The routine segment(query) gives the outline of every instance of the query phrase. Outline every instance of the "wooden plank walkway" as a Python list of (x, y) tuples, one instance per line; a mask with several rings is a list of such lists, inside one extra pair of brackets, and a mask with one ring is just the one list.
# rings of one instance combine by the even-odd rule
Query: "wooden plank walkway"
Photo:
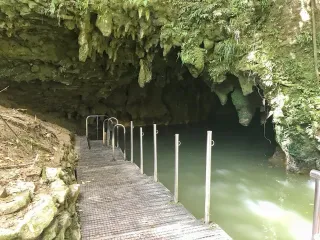
[(172, 194), (162, 184), (154, 182), (152, 178), (141, 174), (139, 168), (128, 161), (123, 161), (123, 156), (121, 150), (116, 149), (116, 157), (117, 161), (112, 161), (112, 149), (102, 146), (102, 141), (91, 141), (91, 150), (88, 149), (87, 142), (85, 137), (77, 137), (76, 142), (76, 149), (80, 158), (77, 169), (78, 182), (81, 183), (81, 191), (79, 201), (79, 209), (82, 237), (83, 240), (104, 239), (128, 239), (132, 240), (137, 239), (184, 239), (206, 239), (227, 240), (231, 239), (223, 230), (216, 225), (210, 227), (205, 225), (194, 217), (180, 204), (174, 204)]

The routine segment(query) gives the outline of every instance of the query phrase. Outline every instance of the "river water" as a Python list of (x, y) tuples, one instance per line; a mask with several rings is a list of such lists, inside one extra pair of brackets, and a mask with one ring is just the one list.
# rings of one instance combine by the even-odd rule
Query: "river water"
[[(313, 182), (306, 176), (286, 174), (284, 169), (271, 167), (267, 160), (273, 153), (274, 149), (272, 124), (265, 128), (260, 126), (257, 122), (248, 127), (243, 127), (235, 122), (219, 122), (221, 123), (191, 125), (159, 126), (158, 143), (158, 168), (159, 180), (173, 193), (174, 177), (174, 133), (180, 134), (180, 157), (179, 180), (179, 201), (200, 220), (204, 215), (205, 177), (206, 130), (212, 130), (215, 145), (212, 150), (211, 220), (219, 224), (234, 240), (258, 240), (269, 239), (274, 240), (311, 239), (311, 231), (313, 204)], [(147, 175), (153, 176), (153, 145), (152, 126), (144, 128), (144, 168)], [(140, 165), (139, 146), (139, 127), (134, 128), (134, 162)]]

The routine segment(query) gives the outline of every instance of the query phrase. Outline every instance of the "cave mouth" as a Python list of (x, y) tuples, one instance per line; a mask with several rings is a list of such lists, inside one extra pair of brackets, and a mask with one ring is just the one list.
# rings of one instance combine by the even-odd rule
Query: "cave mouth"
[[(266, 130), (266, 126), (272, 125), (270, 119), (261, 125), (259, 118), (265, 118), (268, 112), (268, 107), (265, 103), (262, 90), (251, 81), (250, 77), (238, 76), (227, 73), (223, 82), (213, 84), (208, 73), (204, 70), (202, 74), (196, 78), (190, 72), (188, 65), (183, 64), (179, 56), (180, 49), (174, 49), (164, 58), (160, 49), (154, 58), (152, 66), (152, 79), (141, 88), (138, 81), (139, 69), (134, 67), (126, 68), (116, 82), (106, 71), (104, 78), (91, 77), (89, 80), (84, 78), (70, 84), (52, 81), (43, 81), (37, 78), (31, 81), (13, 82), (2, 81), (3, 86), (11, 85), (7, 92), (2, 94), (1, 105), (7, 101), (16, 103), (13, 108), (25, 107), (36, 113), (55, 116), (46, 120), (55, 122), (70, 129), (69, 125), (65, 125), (61, 119), (65, 119), (65, 122), (75, 122), (75, 133), (84, 134), (85, 119), (87, 115), (98, 114), (103, 114), (116, 117), (123, 123), (127, 124), (133, 120), (136, 126), (144, 126), (156, 123), (160, 125), (189, 124), (197, 123), (221, 127), (226, 130), (238, 127), (247, 130), (253, 128)], [(99, 119), (99, 126), (102, 126), (103, 119)], [(273, 131), (273, 127), (267, 127), (268, 131)], [(92, 128), (96, 127), (96, 123), (92, 122)], [(275, 136), (270, 136), (272, 143)], [(58, 123), (53, 119), (59, 119)]]
[[(208, 85), (203, 79), (199, 79), (189, 78), (186, 82), (181, 84), (193, 84), (193, 90), (190, 97), (193, 101), (188, 100), (191, 104), (188, 112), (197, 119), (194, 121), (189, 121), (190, 118), (179, 122), (190, 129), (194, 128), (190, 133), (192, 134), (197, 131), (204, 132), (207, 130), (213, 130), (213, 137), (217, 136), (217, 141), (227, 142), (225, 141), (234, 142), (240, 141), (247, 142), (251, 142), (253, 146), (265, 146), (260, 150), (264, 151), (265, 156), (270, 157), (274, 154), (277, 144), (275, 138), (273, 119), (269, 114), (270, 108), (265, 100), (262, 89), (254, 85), (252, 93), (246, 96), (241, 100), (249, 100), (243, 101), (242, 108), (235, 104), (233, 94), (235, 90), (238, 98), (241, 91), (242, 93), (238, 78), (231, 74), (227, 74), (224, 84), (232, 83), (235, 89), (226, 94), (226, 100), (222, 104), (221, 99)], [(229, 147), (235, 151), (238, 145), (234, 145)], [(175, 91), (186, 88), (177, 87)], [(240, 120), (241, 116), (246, 120)], [(246, 116), (249, 115), (249, 120)], [(250, 154), (250, 149), (247, 153)], [(183, 106), (184, 104), (179, 103)]]
[[(117, 103), (116, 99), (120, 99), (121, 94), (126, 88), (126, 104), (122, 111), (117, 110), (114, 114), (119, 120), (125, 122), (129, 126), (128, 121), (133, 121), (136, 126), (146, 126), (147, 130), (152, 124), (176, 126), (178, 132), (181, 127), (186, 127), (204, 132), (207, 130), (212, 130), (214, 135), (218, 135), (224, 142), (223, 135), (227, 138), (241, 139), (256, 142), (267, 142), (270, 146), (267, 147), (266, 155), (271, 156), (274, 152), (276, 145), (272, 117), (267, 118), (269, 108), (264, 99), (263, 92), (260, 88), (255, 86), (250, 94), (243, 96), (240, 84), (238, 78), (231, 74), (227, 74), (224, 85), (232, 84), (233, 89), (227, 93), (225, 101), (221, 101), (221, 97), (209, 87), (208, 83), (201, 78), (193, 78), (188, 71), (184, 71), (181, 79), (174, 79), (162, 87), (156, 80), (149, 83), (142, 89), (135, 83), (116, 90), (116, 96), (111, 95), (112, 102)], [(91, 126), (90, 134), (92, 139), (96, 139), (96, 121)], [(102, 139), (102, 125), (103, 119), (100, 119), (99, 139)], [(98, 112), (101, 114), (106, 114), (110, 116), (110, 112)], [(235, 103), (235, 98), (240, 104)], [(238, 146), (233, 146), (234, 150)]]

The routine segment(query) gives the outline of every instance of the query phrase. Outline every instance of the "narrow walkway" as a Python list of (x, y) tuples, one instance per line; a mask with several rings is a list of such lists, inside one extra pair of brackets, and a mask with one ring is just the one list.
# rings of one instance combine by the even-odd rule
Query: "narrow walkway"
[(87, 142), (85, 137), (77, 137), (76, 142), (76, 149), (80, 158), (77, 170), (78, 180), (81, 185), (81, 192), (79, 202), (79, 209), (82, 232), (82, 239), (87, 240), (97, 239), (101, 240), (106, 239), (149, 239), (184, 239), (208, 239), (225, 240), (230, 239), (226, 233), (216, 225), (209, 227), (193, 217), (181, 204), (174, 204), (172, 194), (162, 184), (154, 182), (151, 177), (140, 174), (140, 170), (136, 165), (129, 162), (121, 160), (123, 157), (122, 153), (118, 148), (116, 151), (116, 157), (117, 161), (112, 161), (112, 149), (103, 147), (101, 141), (91, 141), (91, 150), (88, 149)]

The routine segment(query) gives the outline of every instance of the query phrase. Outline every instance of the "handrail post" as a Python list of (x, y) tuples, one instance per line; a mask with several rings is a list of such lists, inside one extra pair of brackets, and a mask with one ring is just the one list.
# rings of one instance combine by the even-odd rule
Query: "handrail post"
[(99, 130), (99, 118), (102, 117), (109, 117), (106, 115), (89, 115), (88, 117), (87, 115), (86, 122), (86, 136), (88, 144), (89, 149), (91, 149), (89, 135), (89, 119), (92, 118), (96, 118), (97, 122), (96, 124), (97, 132), (97, 140), (100, 140), (98, 139), (99, 133), (98, 134)]
[(107, 133), (105, 131), (105, 121), (103, 121), (103, 145), (106, 145), (106, 141)]
[[(115, 126), (117, 123), (118, 125), (118, 119), (114, 117), (110, 117), (110, 118), (104, 120), (103, 125), (103, 127), (105, 127), (105, 123), (107, 120), (107, 126), (106, 141), (107, 146), (111, 145), (110, 144), (110, 136), (111, 130), (110, 132), (111, 127), (112, 127), (114, 127), (110, 124), (113, 124), (113, 120), (117, 121), (116, 122)], [(113, 128), (112, 128), (112, 132), (113, 132)], [(103, 132), (105, 131), (104, 129)]]
[(88, 123), (88, 121), (90, 117), (91, 116), (87, 116), (86, 121), (86, 137), (88, 140), (89, 136)]
[(134, 126), (133, 125), (133, 121), (131, 121), (130, 124), (131, 128), (130, 129), (130, 135), (131, 149), (131, 163), (133, 163), (133, 130)]
[(210, 223), (210, 207), (211, 189), (211, 157), (212, 147), (214, 144), (213, 140), (212, 139), (212, 131), (207, 131), (207, 140), (206, 159), (206, 178), (205, 197), (205, 223), (208, 224)]
[(179, 199), (178, 197), (179, 183), (179, 147), (181, 144), (181, 142), (179, 140), (179, 134), (175, 134), (175, 172), (174, 189), (174, 202), (177, 203), (178, 203)]
[[(123, 151), (124, 161), (126, 160), (126, 130), (124, 126), (125, 125), (119, 124), (117, 124), (113, 126), (113, 133), (115, 132), (115, 129), (119, 127), (119, 126), (123, 128), (123, 132), (124, 136), (123, 141), (124, 139), (124, 147)], [(113, 134), (112, 140), (113, 153), (113, 157), (115, 161), (115, 134)]]
[(113, 157), (114, 162), (116, 160), (115, 157), (115, 134), (112, 134), (112, 143)]
[(96, 132), (97, 140), (99, 140), (99, 136), (98, 138), (99, 134), (98, 135), (99, 130), (99, 117), (97, 114), (96, 119), (96, 129), (97, 127)]
[(140, 166), (141, 174), (145, 173), (144, 172), (143, 165), (143, 136), (144, 134), (142, 130), (142, 127), (140, 127)]
[(123, 151), (124, 155), (124, 161), (126, 161), (126, 132), (125, 127), (123, 127), (124, 135), (124, 147)]
[(109, 120), (108, 119), (107, 126), (107, 136), (106, 143), (107, 141), (107, 146), (110, 146), (111, 132), (110, 127), (111, 129), (111, 124)]
[(154, 144), (154, 181), (157, 182), (158, 180), (158, 176), (157, 171), (158, 173), (157, 166), (157, 133), (158, 135), (157, 125), (155, 124), (153, 124), (153, 128)]
[(90, 148), (91, 150), (91, 146), (89, 136), (89, 132), (88, 128), (89, 120), (90, 116), (87, 116), (86, 121), (86, 137), (89, 150)]
[(314, 240), (315, 235), (319, 234), (320, 230), (320, 188), (319, 190), (320, 184), (320, 171), (315, 170), (311, 170), (310, 175), (315, 181), (315, 189), (314, 204), (313, 221), (312, 236), (312, 240)]
[(116, 129), (117, 131), (117, 148), (119, 148), (119, 130), (118, 125)]

